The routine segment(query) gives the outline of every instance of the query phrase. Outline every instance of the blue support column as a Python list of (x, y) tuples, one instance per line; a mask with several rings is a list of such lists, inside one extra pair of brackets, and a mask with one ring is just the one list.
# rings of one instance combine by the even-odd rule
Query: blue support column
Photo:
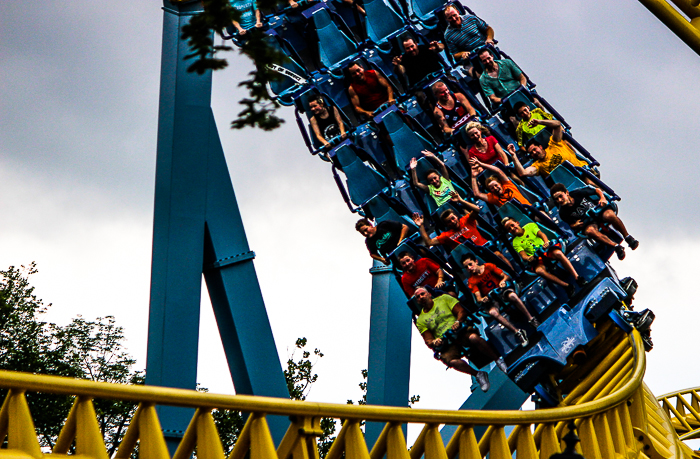
[[(375, 260), (373, 268), (369, 271), (372, 275), (372, 287), (367, 389), (367, 403), (370, 404), (408, 407), (410, 370), (411, 332), (412, 323), (410, 310), (406, 304), (406, 297), (390, 269)], [(368, 445), (373, 445), (385, 425), (367, 422), (365, 437)]]
[[(253, 255), (248, 245), (210, 105), (212, 76), (210, 72), (200, 75), (186, 72), (189, 63), (182, 58), (191, 51), (181, 39), (182, 27), (201, 6), (198, 1), (176, 6), (165, 0), (164, 5), (163, 40), (156, 174), (151, 290), (146, 384), (194, 389), (196, 384), (202, 273), (204, 272), (233, 380), (237, 393), (289, 398), (252, 260)], [(169, 447), (173, 452), (191, 419), (192, 411), (180, 408), (160, 407), (159, 414)], [(273, 435), (279, 442), (289, 424), (280, 418), (269, 419)]]

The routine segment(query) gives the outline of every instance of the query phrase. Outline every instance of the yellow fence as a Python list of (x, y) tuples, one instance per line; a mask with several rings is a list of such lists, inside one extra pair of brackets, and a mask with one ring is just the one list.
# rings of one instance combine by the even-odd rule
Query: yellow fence
[(700, 0), (638, 0), (692, 49), (700, 56)]
[[(581, 366), (566, 377), (570, 388), (560, 407), (533, 411), (449, 411), (317, 403), (248, 396), (227, 396), (184, 390), (142, 386), (129, 386), (11, 372), (0, 372), (0, 386), (10, 390), (0, 410), (0, 435), (8, 441), (8, 448), (0, 450), (0, 457), (43, 458), (25, 395), (27, 391), (77, 396), (53, 450), (53, 455), (66, 455), (73, 443), (77, 454), (87, 458), (108, 458), (92, 404), (92, 398), (138, 401), (139, 407), (116, 454), (116, 458), (129, 458), (138, 443), (141, 458), (170, 459), (154, 405), (167, 405), (196, 408), (195, 413), (173, 458), (186, 459), (196, 450), (200, 459), (224, 459), (224, 452), (211, 413), (213, 408), (237, 410), (250, 414), (229, 459), (242, 459), (250, 453), (250, 459), (318, 459), (316, 439), (321, 432), (319, 425), (322, 416), (344, 420), (343, 425), (328, 454), (328, 459), (381, 459), (417, 459), (424, 455), (426, 459), (481, 458), (488, 454), (490, 459), (527, 458), (548, 458), (561, 449), (561, 438), (566, 433), (568, 421), (575, 421), (581, 441), (581, 451), (587, 459), (606, 458), (684, 458), (699, 457), (679, 440), (674, 430), (682, 417), (688, 425), (687, 412), (697, 416), (697, 398), (685, 407), (686, 411), (671, 409), (675, 417), (671, 420), (642, 382), (645, 365), (643, 345), (638, 334), (631, 336), (615, 331), (605, 335), (605, 357), (592, 368)], [(293, 419), (283, 440), (275, 447), (266, 422), (266, 415), (285, 415)], [(369, 449), (361, 430), (361, 421), (379, 421), (387, 424), (376, 443)], [(418, 423), (424, 426), (413, 447), (408, 449), (401, 426), (408, 423)], [(446, 446), (438, 430), (442, 424), (458, 425), (457, 431)], [(474, 426), (488, 426), (485, 435), (477, 442)]]
[(681, 440), (695, 439), (700, 438), (700, 388), (687, 389), (658, 397), (658, 401), (661, 405), (666, 414), (670, 419), (676, 431), (680, 436)]

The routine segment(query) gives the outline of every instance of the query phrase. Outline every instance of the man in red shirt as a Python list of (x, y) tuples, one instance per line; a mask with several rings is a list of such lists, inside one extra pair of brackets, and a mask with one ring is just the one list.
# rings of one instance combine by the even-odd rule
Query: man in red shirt
[(355, 62), (350, 64), (347, 68), (347, 72), (351, 79), (351, 83), (348, 89), (350, 100), (356, 112), (367, 117), (372, 117), (374, 111), (378, 109), (381, 105), (387, 102), (390, 104), (394, 103), (393, 91), (386, 79), (373, 70), (365, 70), (359, 63)]
[(438, 264), (426, 257), (417, 260), (408, 252), (405, 251), (399, 254), (399, 264), (402, 271), (401, 283), (407, 295), (412, 296), (417, 288), (427, 285), (439, 289), (445, 287), (445, 274)]
[[(479, 264), (477, 258), (472, 254), (467, 254), (462, 259), (462, 263), (470, 274), (468, 285), (478, 303), (498, 322), (513, 332), (523, 347), (529, 344), (524, 330), (515, 328), (513, 324), (500, 314), (499, 309), (501, 303), (512, 303), (523, 314), (531, 325), (535, 327), (539, 326), (539, 321), (531, 315), (522, 301), (517, 295), (514, 290), (506, 287), (510, 277), (498, 267), (491, 263)], [(498, 296), (500, 302), (490, 297), (488, 293), (497, 288), (502, 288)]]
[[(426, 246), (444, 245), (449, 252), (467, 240), (478, 246), (483, 246), (488, 242), (481, 234), (478, 229), (476, 217), (480, 209), (477, 205), (464, 200), (455, 192), (454, 195), (466, 210), (464, 215), (460, 218), (452, 209), (447, 209), (439, 216), (447, 229), (435, 238), (430, 238), (424, 226), (424, 217), (417, 213), (413, 215), (413, 220), (419, 227), (419, 231)], [(501, 252), (494, 250), (493, 253), (503, 260), (513, 270), (511, 263)]]

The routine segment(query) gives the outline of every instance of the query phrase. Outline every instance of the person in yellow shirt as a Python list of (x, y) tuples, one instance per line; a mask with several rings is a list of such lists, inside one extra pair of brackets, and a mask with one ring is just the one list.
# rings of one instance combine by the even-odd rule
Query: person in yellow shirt
[(516, 141), (520, 147), (524, 147), (530, 139), (534, 137), (537, 133), (543, 129), (544, 125), (537, 125), (532, 127), (528, 126), (531, 119), (549, 120), (553, 119), (553, 115), (545, 111), (539, 104), (536, 99), (534, 102), (537, 108), (530, 110), (529, 106), (523, 101), (517, 102), (513, 107), (514, 112), (516, 113), (520, 121), (516, 129)]
[(515, 155), (515, 148), (512, 144), (508, 145), (508, 150), (513, 157), (515, 168), (518, 175), (522, 177), (531, 176), (548, 176), (552, 170), (565, 161), (568, 161), (574, 165), (579, 167), (587, 165), (587, 162), (577, 157), (575, 152), (567, 142), (563, 140), (564, 129), (560, 121), (554, 120), (543, 120), (534, 118), (529, 121), (529, 127), (534, 127), (539, 125), (553, 129), (553, 132), (547, 148), (535, 141), (530, 141), (526, 150), (533, 160), (532, 164), (525, 169)]

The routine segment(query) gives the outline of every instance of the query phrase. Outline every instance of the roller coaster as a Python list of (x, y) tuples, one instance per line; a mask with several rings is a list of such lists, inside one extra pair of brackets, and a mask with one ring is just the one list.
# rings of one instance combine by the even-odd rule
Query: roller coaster
[[(74, 454), (105, 459), (107, 455), (91, 399), (108, 398), (140, 403), (115, 458), (130, 458), (138, 446), (141, 457), (158, 458), (225, 457), (211, 414), (213, 408), (239, 410), (250, 415), (229, 458), (318, 458), (317, 441), (321, 417), (341, 419), (344, 425), (328, 453), (327, 458), (428, 458), (507, 457), (545, 458), (562, 451), (562, 441), (570, 431), (577, 431), (582, 443), (576, 448), (588, 459), (618, 457), (687, 458), (700, 456), (681, 441), (700, 437), (700, 389), (689, 389), (655, 398), (644, 384), (645, 354), (652, 346), (649, 329), (654, 313), (633, 310), (636, 281), (619, 277), (608, 262), (616, 249), (571, 229), (563, 220), (549, 187), (560, 182), (568, 190), (598, 190), (608, 209), (621, 199), (600, 177), (598, 161), (571, 135), (571, 127), (537, 90), (523, 69), (527, 81), (495, 103), (485, 92), (476, 75), (486, 72), (479, 55), (511, 60), (499, 43), (481, 43), (470, 52), (468, 62), (456, 62), (450, 52), (439, 52), (440, 70), (412, 83), (397, 72), (391, 58), (404, 53), (407, 36), (425, 50), (435, 41), (443, 42), (445, 2), (364, 0), (360, 8), (353, 2), (304, 0), (279, 11), (265, 12), (263, 34), (265, 41), (289, 57), (276, 70), (283, 77), (269, 83), (270, 94), (282, 105), (293, 106), (301, 136), (310, 153), (331, 164), (334, 179), (349, 211), (377, 222), (396, 222), (405, 228), (404, 237), (390, 250), (380, 254), (401, 286), (401, 257), (407, 252), (414, 260), (430, 259), (449, 277), (446, 286), (468, 312), (468, 324), (478, 328), (506, 362), (506, 375), (527, 394), (534, 393), (536, 411), (445, 411), (372, 406), (346, 406), (243, 395), (221, 396), (171, 388), (125, 386), (1, 371), (0, 386), (10, 389), (0, 411), (0, 437), (7, 438), (7, 448), (0, 450), (0, 457), (45, 457), (37, 441), (25, 391), (77, 396), (51, 455)], [(529, 323), (515, 311), (502, 307), (500, 314), (527, 333), (529, 343), (520, 345), (515, 334), (480, 309), (463, 262), (466, 256), (498, 267), (514, 281), (510, 286), (538, 321)], [(447, 134), (431, 111), (438, 103), (431, 89), (441, 81), (453, 96), (460, 93), (476, 112), (467, 119), (485, 125), (499, 146), (521, 145), (480, 171), (465, 152), (476, 146), (465, 121)], [(534, 134), (531, 144), (547, 145), (558, 136), (575, 151), (575, 163), (562, 161), (543, 176), (518, 173), (535, 161), (527, 154), (529, 144), (516, 141), (517, 112), (522, 107), (542, 109), (557, 121)], [(507, 218), (523, 226), (535, 223), (551, 245), (559, 247), (581, 280), (550, 259), (542, 262), (567, 288), (546, 281), (523, 259), (502, 223)], [(395, 94), (366, 118), (359, 116), (346, 70), (355, 62), (381, 76)], [(464, 212), (464, 206), (471, 208), (485, 244), (467, 240), (449, 248), (424, 243), (449, 230), (441, 215)], [(162, 406), (196, 409), (181, 440), (169, 451), (159, 419), (171, 413)], [(528, 203), (512, 199), (497, 205), (481, 198), (494, 168), (502, 172)], [(338, 115), (345, 128), (324, 138), (313, 126), (312, 100), (320, 101)], [(448, 177), (455, 192), (441, 206), (419, 186), (437, 167)], [(245, 253), (232, 257), (210, 256), (204, 263), (209, 271), (251, 260), (252, 255)], [(386, 424), (370, 448), (360, 427), (365, 420)], [(280, 423), (278, 415), (291, 419), (284, 437), (275, 439), (267, 417)], [(411, 448), (407, 448), (404, 427), (408, 422), (425, 425)], [(470, 355), (472, 364), (495, 373), (491, 360)], [(605, 225), (602, 232), (617, 244), (625, 239), (614, 227)], [(406, 291), (406, 308), (417, 318), (422, 309)], [(448, 443), (443, 442), (440, 425), (456, 426)], [(210, 225), (205, 236), (215, 254), (218, 242)], [(458, 1), (451, 5), (466, 17), (477, 15)], [(223, 34), (239, 45), (245, 38), (231, 29)], [(206, 281), (226, 283), (226, 275), (218, 272)], [(430, 291), (436, 297), (449, 291), (444, 286)]]

